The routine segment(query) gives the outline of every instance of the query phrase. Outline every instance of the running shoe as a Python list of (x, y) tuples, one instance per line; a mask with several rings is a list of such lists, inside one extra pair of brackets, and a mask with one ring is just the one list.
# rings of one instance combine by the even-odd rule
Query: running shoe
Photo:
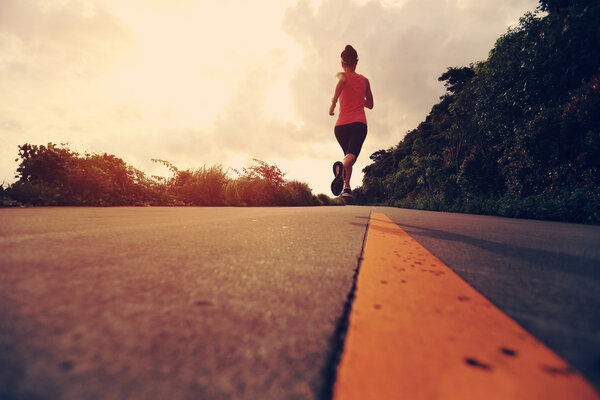
[(333, 172), (335, 176), (331, 184), (331, 189), (334, 196), (339, 196), (342, 191), (344, 183), (344, 175), (345, 170), (342, 163), (340, 161), (336, 161), (333, 165)]
[(344, 198), (351, 198), (353, 197), (350, 188), (344, 188), (341, 195)]

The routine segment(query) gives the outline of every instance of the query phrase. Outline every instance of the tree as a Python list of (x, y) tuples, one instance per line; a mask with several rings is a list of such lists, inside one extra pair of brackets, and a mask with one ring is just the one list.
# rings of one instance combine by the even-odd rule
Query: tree
[(456, 211), (495, 212), (513, 215), (580, 221), (600, 221), (596, 208), (600, 210), (600, 151), (600, 99), (597, 80), (600, 75), (600, 54), (596, 47), (600, 40), (600, 1), (577, 1), (543, 0), (537, 13), (525, 13), (517, 27), (512, 28), (498, 39), (486, 60), (469, 66), (448, 68), (438, 79), (445, 82), (447, 92), (431, 110), (426, 119), (404, 137), (396, 147), (374, 153), (371, 158), (373, 163), (366, 167), (360, 198), (366, 201), (419, 207), (424, 205)]

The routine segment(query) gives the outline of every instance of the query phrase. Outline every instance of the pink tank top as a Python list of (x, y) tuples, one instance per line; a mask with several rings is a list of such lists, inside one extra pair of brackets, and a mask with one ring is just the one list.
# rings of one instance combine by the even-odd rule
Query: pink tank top
[(336, 125), (336, 126), (343, 125), (355, 122), (362, 122), (367, 124), (366, 116), (364, 111), (366, 91), (366, 78), (359, 74), (353, 74), (345, 73), (346, 81), (339, 98), (340, 102), (340, 110)]

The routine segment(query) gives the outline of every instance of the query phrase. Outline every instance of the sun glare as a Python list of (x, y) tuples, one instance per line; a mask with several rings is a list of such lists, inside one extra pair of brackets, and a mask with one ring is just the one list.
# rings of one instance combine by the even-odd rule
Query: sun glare
[(291, 119), (293, 115), (289, 80), (301, 58), (300, 48), (282, 32), (280, 24), (286, 3), (278, 7), (257, 7), (250, 4), (240, 5), (235, 13), (224, 3), (199, 3), (164, 13), (163, 7), (147, 8), (141, 13), (139, 8), (122, 6), (119, 10), (122, 18), (126, 20), (135, 37), (135, 44), (131, 50), (127, 64), (115, 73), (114, 96), (124, 102), (137, 104), (151, 112), (177, 116), (180, 120), (170, 122), (191, 125), (198, 128), (208, 127), (219, 114), (228, 101), (236, 101), (232, 97), (241, 81), (247, 78), (249, 72), (258, 69), (265, 70), (269, 75), (265, 108), (277, 118)]

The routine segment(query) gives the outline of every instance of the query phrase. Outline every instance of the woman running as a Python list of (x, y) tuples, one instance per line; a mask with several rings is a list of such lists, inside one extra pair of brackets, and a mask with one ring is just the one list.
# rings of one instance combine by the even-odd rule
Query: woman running
[(338, 81), (330, 108), (329, 113), (332, 117), (339, 97), (340, 102), (340, 111), (334, 130), (336, 138), (344, 153), (343, 161), (336, 161), (333, 166), (333, 170), (335, 177), (331, 185), (331, 190), (336, 197), (342, 193), (342, 197), (351, 198), (350, 180), (353, 166), (360, 152), (367, 133), (367, 122), (364, 108), (373, 109), (373, 97), (368, 79), (361, 75), (356, 73), (356, 68), (358, 57), (356, 50), (348, 44), (341, 54), (341, 65), (344, 71), (336, 74)]

